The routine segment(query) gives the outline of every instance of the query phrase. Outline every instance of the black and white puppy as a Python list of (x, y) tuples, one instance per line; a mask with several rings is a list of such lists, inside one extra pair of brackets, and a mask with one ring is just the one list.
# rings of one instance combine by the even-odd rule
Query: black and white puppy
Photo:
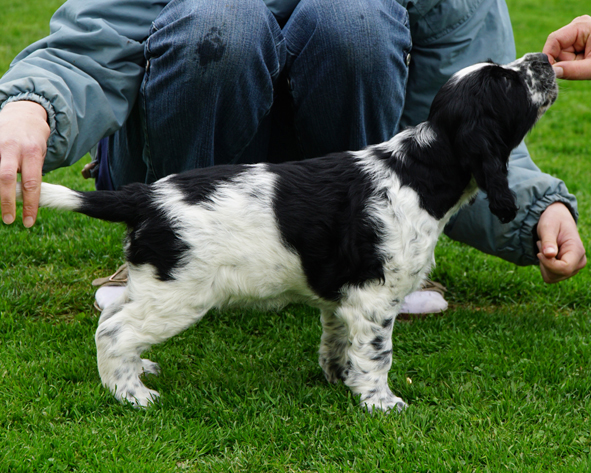
[(392, 329), (403, 298), (418, 287), (433, 266), (436, 241), (450, 217), (473, 198), (479, 187), (487, 193), (491, 211), (504, 223), (513, 219), (517, 211), (513, 192), (507, 186), (507, 163), (510, 154), (558, 95), (553, 71), (544, 54), (530, 54), (505, 66), (488, 63), (477, 64), (455, 74), (435, 97), (428, 120), (395, 136), (391, 140), (357, 152), (348, 152), (297, 162), (212, 167), (166, 177), (152, 185), (134, 184), (117, 191), (80, 193), (61, 186), (42, 184), (41, 206), (70, 210), (108, 221), (125, 222), (129, 229), (125, 247), (130, 280), (124, 298), (102, 312), (96, 334), (98, 366), (102, 382), (120, 399), (145, 407), (159, 396), (140, 381), (142, 373), (159, 373), (158, 365), (139, 356), (153, 345), (162, 342), (199, 321), (210, 309), (249, 304), (276, 308), (292, 302), (305, 302), (320, 309), (323, 331), (318, 359), (328, 382), (344, 381), (367, 410), (400, 410), (407, 405), (388, 387), (388, 372), (392, 362)]

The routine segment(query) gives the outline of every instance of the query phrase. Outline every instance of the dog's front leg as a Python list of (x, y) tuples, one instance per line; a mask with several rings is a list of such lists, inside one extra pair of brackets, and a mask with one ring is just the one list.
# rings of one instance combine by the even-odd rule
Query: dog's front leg
[(348, 330), (342, 319), (336, 316), (332, 310), (322, 310), (321, 315), (321, 319), (323, 330), (319, 352), (319, 363), (328, 382), (332, 383), (336, 383), (340, 380), (345, 380), (344, 374), (347, 369), (347, 353), (349, 345), (348, 338)]
[(344, 324), (347, 330), (346, 367), (343, 372), (342, 379), (355, 395), (359, 395), (361, 406), (371, 412), (375, 409), (386, 411), (395, 410), (399, 412), (408, 406), (401, 398), (394, 395), (388, 385), (388, 373), (392, 363), (392, 333), (395, 314), (390, 311), (368, 311), (357, 306), (343, 305), (336, 311), (336, 315)]

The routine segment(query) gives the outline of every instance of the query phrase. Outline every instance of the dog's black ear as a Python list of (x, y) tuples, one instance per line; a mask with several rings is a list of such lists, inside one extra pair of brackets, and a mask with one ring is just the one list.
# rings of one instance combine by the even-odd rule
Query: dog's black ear
[(458, 159), (463, 170), (473, 176), (479, 188), (486, 192), (491, 212), (505, 224), (514, 219), (518, 210), (515, 195), (509, 188), (507, 179), (508, 171), (507, 166), (510, 153), (521, 141), (537, 120), (538, 109), (530, 99), (527, 85), (519, 72), (491, 64), (482, 66), (458, 77), (452, 77), (441, 89), (434, 99), (430, 112), (429, 119), (438, 130), (448, 137), (454, 155)]
[(464, 168), (470, 171), (477, 184), (487, 195), (491, 212), (498, 217), (502, 223), (507, 223), (513, 220), (516, 216), (518, 208), (516, 204), (515, 193), (509, 188), (507, 175), (508, 171), (507, 164), (511, 150), (498, 137), (493, 134), (494, 126), (490, 123), (490, 127), (485, 124), (467, 123), (459, 129), (455, 139), (454, 148)]

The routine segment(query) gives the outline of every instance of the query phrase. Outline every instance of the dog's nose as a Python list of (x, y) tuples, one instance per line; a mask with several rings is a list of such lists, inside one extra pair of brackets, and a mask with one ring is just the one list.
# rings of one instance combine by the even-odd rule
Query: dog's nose
[(550, 62), (548, 56), (544, 53), (536, 53), (535, 56), (536, 59), (541, 62), (550, 64)]

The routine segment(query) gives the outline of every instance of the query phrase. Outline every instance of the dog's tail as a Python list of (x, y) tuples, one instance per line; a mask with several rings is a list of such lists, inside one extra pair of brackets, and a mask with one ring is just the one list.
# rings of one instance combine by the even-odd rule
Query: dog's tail
[[(131, 226), (136, 226), (141, 207), (141, 203), (146, 201), (148, 186), (141, 184), (134, 184), (125, 187), (119, 191), (100, 191), (84, 192), (72, 190), (63, 186), (46, 183), (42, 183), (39, 203), (40, 207), (72, 211), (84, 214), (91, 217), (112, 222), (124, 222)], [(22, 193), (21, 184), (17, 183), (16, 195), (18, 200), (22, 200)]]

